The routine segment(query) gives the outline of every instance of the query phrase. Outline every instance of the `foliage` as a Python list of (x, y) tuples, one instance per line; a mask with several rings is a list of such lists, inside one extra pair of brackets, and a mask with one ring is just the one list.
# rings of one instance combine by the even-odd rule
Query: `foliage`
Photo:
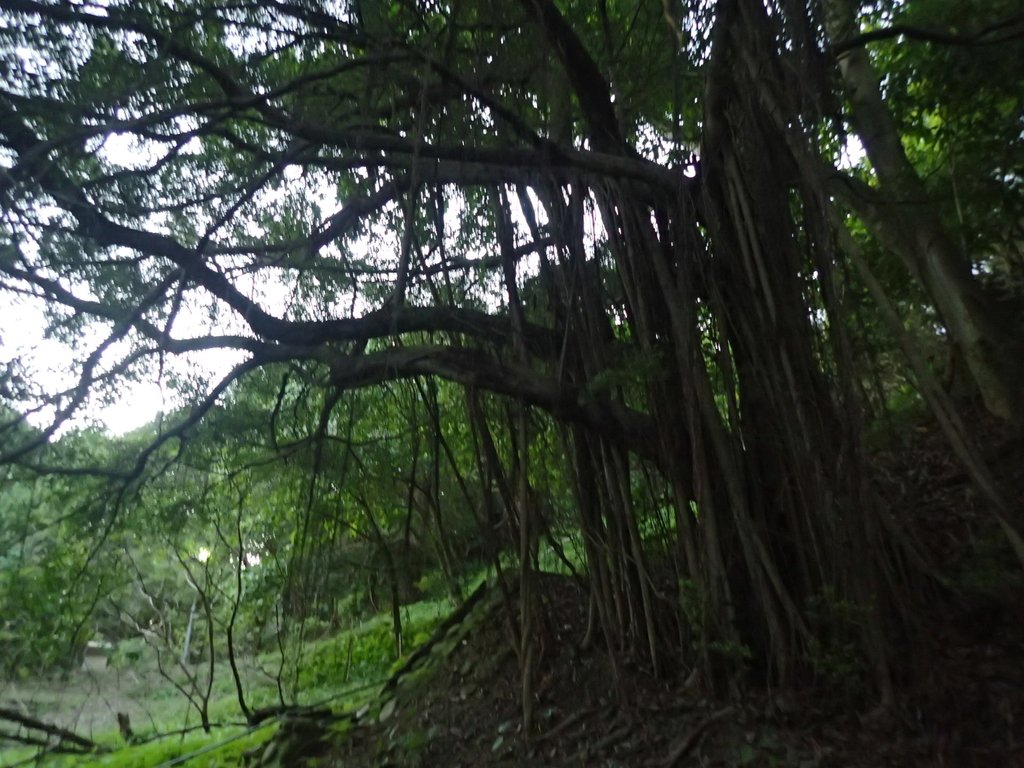
[(302, 690), (308, 690), (336, 686), (340, 683), (380, 681), (385, 679), (391, 670), (399, 665), (405, 657), (426, 640), (434, 626), (439, 623), (450, 606), (446, 601), (417, 603), (406, 608), (403, 625), (406, 653), (401, 656), (397, 656), (391, 625), (382, 617), (376, 618), (362, 624), (357, 628), (313, 644), (303, 655), (299, 677)]
[[(1013, 360), (1024, 348), (1020, 317), (1022, 188), (1019, 20), (1012, 2), (773, 0), (763, 3), (521, 2), (221, 3), (214, 0), (93, 6), (17, 0), (0, 17), (0, 296), (38, 318), (43, 338), (5, 345), (0, 367), (0, 648), (13, 675), (73, 663), (91, 637), (146, 642), (205, 719), (215, 686), (236, 684), (240, 710), (250, 709), (237, 657), (260, 658), (281, 702), (350, 672), (369, 675), (430, 624), (404, 608), (425, 593), (459, 598), (474, 571), (516, 564), (521, 575), (524, 717), (530, 718), (530, 650), (542, 606), (531, 575), (541, 565), (587, 574), (600, 633), (611, 649), (661, 672), (699, 666), (708, 685), (756, 669), (784, 688), (873, 666), (880, 695), (891, 698), (886, 659), (905, 640), (886, 630), (914, 576), (874, 497), (864, 421), (917, 405), (915, 387), (935, 410), (1023, 560), (1017, 522), (974, 458), (969, 434), (932, 378), (948, 369), (947, 386), (1016, 427), (1024, 423), (1024, 402)], [(165, 411), (137, 431), (114, 437), (90, 422), (143, 381), (160, 385)], [(385, 614), (351, 654), (326, 637), (376, 612)], [(56, 375), (30, 349), (46, 340), (68, 351)]]

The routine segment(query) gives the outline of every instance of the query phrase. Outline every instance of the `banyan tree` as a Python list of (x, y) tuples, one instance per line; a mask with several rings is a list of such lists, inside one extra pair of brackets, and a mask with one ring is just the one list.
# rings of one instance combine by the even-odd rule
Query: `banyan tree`
[[(521, 658), (527, 686), (543, 606), (533, 567), (547, 522), (531, 482), (531, 438), (542, 422), (557, 429), (585, 558), (595, 638), (614, 659), (638, 658), (657, 672), (695, 671), (705, 686), (724, 686), (741, 666), (771, 686), (799, 686), (811, 680), (813, 651), (838, 633), (855, 648), (883, 698), (891, 694), (891, 660), (917, 561), (877, 492), (863, 448), (864, 366), (850, 340), (850, 286), (870, 291), (882, 318), (900, 324), (862, 249), (867, 242), (913, 281), (966, 367), (968, 382), (995, 417), (1020, 425), (1024, 400), (1012, 361), (1021, 339), (952, 235), (907, 153), (888, 103), (899, 83), (881, 84), (871, 49), (898, 36), (901, 3), (865, 7), (850, 0), (504, 0), (299, 0), (76, 2), (1, 0), (0, 5), (0, 290), (45, 299), (53, 331), (78, 340), (67, 361), (77, 380), (57, 392), (6, 360), (4, 396), (33, 412), (38, 432), (4, 425), (3, 460), (33, 466), (38, 449), (98, 398), (118, 394), (131, 378), (214, 349), (236, 363), (195, 388), (191, 409), (170, 420), (132, 468), (107, 474), (124, 485), (142, 482), (154, 455), (184, 439), (233, 385), (259, 369), (287, 364), (324, 389), (322, 435), (343, 392), (401, 379), (442, 380), (464, 387), (465, 414), (487, 461), (473, 470), (494, 485), (506, 547), (519, 557)], [(908, 343), (909, 365), (1009, 536), (1019, 546), (1015, 517), (975, 454), (956, 412)], [(951, 42), (1014, 44), (1020, 20), (1001, 23), (996, 10)], [(655, 538), (647, 522), (652, 503), (671, 523)], [(820, 606), (847, 606), (839, 619)]]

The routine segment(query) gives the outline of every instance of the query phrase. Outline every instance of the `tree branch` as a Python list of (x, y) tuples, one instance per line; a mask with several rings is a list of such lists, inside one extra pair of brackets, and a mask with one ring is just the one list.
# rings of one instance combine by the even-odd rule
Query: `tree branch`
[(590, 130), (593, 146), (600, 151), (620, 154), (624, 145), (611, 99), (610, 86), (577, 34), (551, 0), (519, 0), (522, 7), (533, 16), (561, 63), (577, 96), (584, 117)]
[[(62, 751), (92, 751), (98, 749), (98, 745), (89, 739), (64, 728), (24, 715), (14, 710), (4, 708), (0, 708), (0, 719), (15, 723), (23, 727), (44, 732), (48, 736), (56, 737), (60, 744), (67, 742), (74, 745), (77, 749), (73, 750), (57, 747)], [(24, 741), (24, 742), (37, 746), (47, 746), (49, 742), (45, 740)], [(23, 737), (2, 734), (4, 737), (19, 741), (23, 741)]]
[(504, 395), (522, 398), (525, 402), (548, 412), (557, 419), (581, 424), (624, 443), (637, 454), (658, 463), (661, 457), (654, 440), (655, 424), (650, 416), (604, 397), (592, 395), (580, 387), (548, 378), (529, 368), (504, 362), (480, 350), (434, 346), (400, 348), (359, 356), (338, 356), (332, 366), (332, 383), (345, 388), (359, 388), (390, 380), (433, 375), (474, 388)]
[(927, 29), (905, 24), (896, 24), (886, 27), (865, 32), (847, 40), (837, 42), (831, 48), (832, 55), (837, 58), (852, 49), (865, 46), (871, 43), (902, 37), (914, 40), (951, 46), (963, 46), (974, 47), (1000, 44), (1024, 39), (1024, 14), (1018, 14), (987, 26), (972, 34), (959, 34), (945, 30)]

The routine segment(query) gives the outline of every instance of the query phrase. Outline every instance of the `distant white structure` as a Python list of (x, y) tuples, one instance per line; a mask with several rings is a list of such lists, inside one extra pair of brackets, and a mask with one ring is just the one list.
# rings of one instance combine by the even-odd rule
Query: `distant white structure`
[(114, 644), (104, 641), (94, 641), (87, 642), (83, 657), (82, 666), (82, 671), (101, 671), (106, 669), (110, 657), (114, 649)]

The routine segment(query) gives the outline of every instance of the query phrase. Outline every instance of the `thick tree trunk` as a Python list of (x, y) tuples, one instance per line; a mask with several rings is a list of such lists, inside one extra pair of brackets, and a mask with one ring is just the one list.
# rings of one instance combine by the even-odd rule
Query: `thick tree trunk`
[[(928, 292), (952, 339), (965, 360), (988, 410), (1018, 426), (1024, 425), (1024, 389), (1014, 363), (1022, 350), (1021, 340), (1011, 337), (994, 312), (995, 303), (986, 297), (982, 286), (972, 275), (970, 261), (957, 247), (935, 212), (922, 181), (906, 155), (894, 119), (884, 101), (878, 76), (864, 47), (853, 47), (838, 56), (839, 69), (849, 99), (850, 119), (880, 183), (876, 189), (865, 186), (838, 188), (843, 198), (884, 245), (897, 254)], [(828, 4), (827, 24), (830, 36), (835, 42), (853, 38), (859, 31), (857, 24), (857, 3), (846, 0), (831, 0)]]
[[(676, 197), (650, 196), (629, 180), (609, 180), (593, 189), (636, 352), (657, 363), (658, 374), (646, 378), (647, 407), (652, 415), (651, 440), (670, 486), (686, 496), (677, 500), (680, 572), (691, 581), (680, 585), (681, 622), (691, 622), (706, 683), (721, 684), (751, 664), (779, 686), (800, 685), (810, 678), (807, 650), (816, 638), (807, 607), (824, 599), (851, 600), (870, 615), (860, 639), (865, 657), (877, 661), (880, 690), (888, 688), (881, 614), (887, 601), (880, 566), (887, 553), (872, 534), (873, 511), (860, 507), (858, 446), (851, 412), (835, 393), (816, 346), (821, 329), (807, 316), (806, 276), (830, 256), (827, 244), (801, 232), (793, 212), (820, 223), (825, 214), (811, 184), (793, 189), (800, 173), (783, 134), (758, 98), (762, 77), (735, 65), (748, 53), (767, 70), (774, 86), (785, 87), (772, 20), (754, 5), (726, 0), (718, 4), (705, 103), (698, 195), (682, 185)], [(653, 636), (658, 612), (644, 590), (648, 577), (637, 532), (629, 528), (630, 499), (613, 455), (590, 439), (575, 446), (577, 493), (597, 609), (610, 649), (635, 650)], [(606, 154), (627, 156), (630, 152), (600, 94), (607, 93), (584, 49), (555, 18), (552, 3), (534, 0), (532, 6), (576, 93), (591, 138)], [(607, 343), (591, 315), (585, 285), (561, 299), (567, 339), (562, 369), (568, 382), (587, 382), (609, 366)], [(567, 267), (588, 267), (572, 204), (559, 193), (541, 195)], [(782, 126), (796, 125), (803, 117), (787, 99)], [(649, 643), (651, 662), (661, 659), (655, 643)]]

